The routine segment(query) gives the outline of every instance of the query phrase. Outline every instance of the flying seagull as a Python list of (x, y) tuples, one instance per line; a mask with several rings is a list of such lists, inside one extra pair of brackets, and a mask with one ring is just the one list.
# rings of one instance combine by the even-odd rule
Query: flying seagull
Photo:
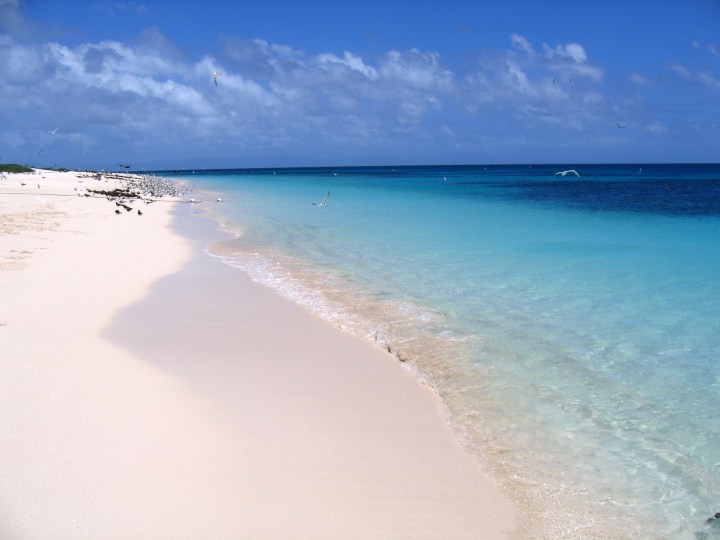
[(46, 132), (50, 134), (54, 134), (56, 133), (58, 128), (56, 126), (56, 128), (50, 131), (48, 131)]
[(626, 128), (626, 126), (621, 124), (617, 122), (616, 121), (616, 126), (617, 124), (618, 129), (622, 129)]
[(327, 201), (330, 195), (330, 189), (327, 194), (324, 197), (321, 202), (317, 203), (311, 203), (315, 206), (320, 207), (325, 207), (328, 205)]
[(216, 71), (212, 73), (213, 80), (216, 87), (217, 87), (217, 78), (223, 73), (219, 71)]
[(554, 174), (557, 175), (565, 176), (570, 173), (574, 174), (578, 177), (580, 177), (580, 176), (576, 170), (567, 170), (563, 171), (559, 171)]

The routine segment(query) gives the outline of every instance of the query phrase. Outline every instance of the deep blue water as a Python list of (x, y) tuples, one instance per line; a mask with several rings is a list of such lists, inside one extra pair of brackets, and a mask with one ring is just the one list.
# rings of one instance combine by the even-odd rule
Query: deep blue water
[[(222, 205), (209, 196), (204, 206), (239, 235), (237, 239), (212, 247), (213, 253), (347, 331), (363, 335), (394, 352), (442, 397), (448, 419), (462, 442), (521, 505), (526, 536), (552, 538), (720, 538), (720, 528), (704, 521), (720, 509), (720, 254), (720, 165), (569, 165), (374, 167), (193, 171), (178, 173), (200, 189), (221, 194)], [(311, 205), (331, 191), (326, 208)], [(571, 168), (580, 176), (554, 174)]]

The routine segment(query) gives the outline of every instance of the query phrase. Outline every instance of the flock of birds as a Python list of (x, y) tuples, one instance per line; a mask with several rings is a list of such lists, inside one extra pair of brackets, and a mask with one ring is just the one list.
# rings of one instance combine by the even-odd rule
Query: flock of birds
[[(122, 187), (111, 190), (101, 190), (89, 189), (84, 193), (79, 192), (77, 196), (103, 196), (116, 205), (115, 214), (122, 214), (122, 208), (127, 212), (133, 211), (132, 202), (141, 202), (147, 205), (155, 202), (164, 197), (181, 197), (191, 188), (187, 186), (162, 177), (151, 175), (122, 175), (100, 172), (92, 175), (96, 180), (107, 179), (120, 180)], [(136, 214), (143, 215), (142, 210), (138, 209)], [(195, 202), (191, 198), (189, 202)]]

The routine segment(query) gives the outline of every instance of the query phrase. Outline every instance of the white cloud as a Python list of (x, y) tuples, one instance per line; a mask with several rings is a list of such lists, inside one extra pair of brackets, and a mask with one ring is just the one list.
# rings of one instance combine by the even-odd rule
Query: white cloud
[[(210, 138), (219, 146), (296, 144), (301, 148), (311, 140), (335, 145), (339, 139), (378, 144), (409, 124), (418, 125), (429, 111), (439, 111), (454, 90), (453, 74), (443, 66), (439, 54), (413, 49), (405, 52), (391, 51), (374, 66), (349, 50), (342, 54), (324, 53), (311, 56), (291, 47), (262, 40), (227, 40), (222, 60), (208, 55), (196, 61), (187, 61), (157, 29), (148, 29), (135, 43), (106, 41), (68, 45), (55, 42), (24, 46), (7, 35), (0, 35), (0, 65), (4, 65), (0, 86), (0, 125), (27, 125), (17, 132), (26, 138), (27, 152), (32, 153), (37, 132), (50, 124), (61, 126), (56, 143), (75, 144), (81, 152), (114, 147), (113, 139), (135, 146), (136, 153), (151, 139), (153, 147), (169, 147), (180, 140), (193, 150), (208, 146)], [(215, 71), (223, 72), (215, 86), (210, 75)]]
[(538, 94), (531, 85), (527, 75), (522, 70), (515, 61), (509, 60), (506, 63), (506, 71), (500, 75), (505, 86), (513, 89), (514, 91), (529, 95)]
[(645, 129), (649, 132), (656, 135), (661, 135), (667, 133), (668, 130), (667, 127), (660, 122), (658, 120), (647, 125)]
[(137, 15), (145, 15), (148, 11), (145, 5), (132, 2), (106, 2), (99, 3), (92, 3), (91, 8), (98, 12), (103, 12), (112, 15), (123, 15), (127, 13)]
[(37, 35), (41, 35), (42, 31), (38, 25), (32, 21), (28, 20), (22, 13), (19, 0), (0, 0), (0, 31), (4, 32), (16, 38), (31, 39)]
[(633, 72), (628, 77), (631, 82), (639, 86), (645, 86), (649, 84), (650, 84), (650, 82), (647, 78), (640, 74), (635, 72)]
[[(511, 140), (509, 129), (520, 126), (529, 139), (533, 129), (576, 133), (588, 132), (621, 116), (633, 121), (628, 113), (640, 107), (618, 104), (620, 98), (608, 96), (602, 82), (605, 73), (581, 44), (535, 45), (519, 34), (512, 34), (505, 49), (479, 51), (476, 68), (464, 73), (453, 72), (438, 52), (416, 49), (390, 50), (375, 57), (364, 57), (352, 50), (308, 54), (297, 48), (260, 39), (222, 38), (223, 49), (190, 59), (157, 29), (152, 27), (130, 42), (109, 40), (72, 45), (55, 42), (33, 44), (0, 32), (0, 140), (33, 158), (37, 150), (37, 133), (59, 126), (54, 144), (64, 151), (103, 157), (119, 147), (134, 155), (160, 154), (192, 157), (202, 154), (249, 155), (286, 148), (297, 154), (322, 149), (327, 156), (344, 148), (379, 148), (389, 156), (394, 144), (420, 148), (453, 139), (459, 147), (491, 134), (494, 141)], [(676, 75), (717, 90), (718, 82), (710, 72), (695, 72), (678, 64), (672, 69)], [(638, 73), (629, 74), (630, 81), (641, 87), (650, 81)], [(649, 116), (635, 125), (657, 126)], [(212, 72), (221, 71), (217, 86), (213, 85)], [(659, 134), (660, 128), (645, 128)]]
[(715, 90), (720, 90), (720, 82), (710, 71), (694, 71), (679, 63), (670, 64), (670, 69), (683, 78), (698, 83), (703, 86)]
[(554, 70), (564, 75), (571, 74), (577, 76), (587, 77), (598, 81), (603, 78), (604, 72), (601, 68), (591, 65), (587, 63), (587, 55), (583, 46), (577, 43), (570, 43), (565, 45), (557, 45), (553, 48), (543, 43), (543, 49), (546, 57), (551, 63)]
[(715, 43), (709, 42), (703, 45), (702, 43), (697, 40), (693, 40), (692, 45), (694, 49), (700, 49), (704, 48), (714, 56), (718, 56), (718, 47)]
[(529, 56), (534, 56), (535, 52), (532, 46), (528, 40), (522, 36), (516, 34), (512, 34), (510, 38), (512, 43), (514, 47), (525, 52)]
[(319, 55), (315, 58), (320, 65), (326, 64), (330, 65), (343, 66), (353, 71), (361, 74), (369, 80), (376, 80), (378, 77), (378, 73), (376, 69), (364, 63), (362, 58), (346, 51), (342, 59), (333, 54), (328, 53)]
[(510, 111), (519, 121), (549, 123), (579, 131), (599, 120), (608, 104), (597, 83), (602, 79), (603, 71), (589, 61), (585, 50), (580, 44), (572, 43), (551, 48), (543, 43), (543, 55), (535, 54), (533, 45), (525, 37), (515, 34), (509, 37), (512, 48), (500, 54), (484, 56), (476, 72), (466, 77), (467, 95), (473, 99), (467, 106), (473, 113), (489, 107)]
[(546, 57), (551, 58), (556, 57), (572, 59), (576, 63), (581, 64), (585, 62), (587, 58), (584, 48), (579, 44), (575, 43), (571, 43), (566, 45), (558, 45), (552, 48), (545, 44), (542, 45), (545, 52)]
[(453, 81), (452, 73), (441, 66), (440, 55), (430, 52), (422, 52), (416, 49), (412, 49), (405, 54), (394, 50), (388, 53), (385, 60), (380, 67), (379, 72), (381, 77), (386, 80), (403, 84), (423, 90), (433, 90), (448, 91), (452, 89)]

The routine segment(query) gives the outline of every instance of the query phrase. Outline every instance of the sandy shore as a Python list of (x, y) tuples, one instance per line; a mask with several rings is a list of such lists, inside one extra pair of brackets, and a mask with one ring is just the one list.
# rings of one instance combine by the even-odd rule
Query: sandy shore
[(101, 197), (77, 197), (75, 187), (106, 188), (112, 183), (77, 177), (76, 173), (43, 173), (35, 175), (8, 175), (0, 184), (0, 454), (0, 538), (445, 538), (506, 538), (512, 535), (517, 518), (509, 501), (464, 452), (442, 420), (435, 396), (386, 352), (335, 329), (201, 250), (216, 233), (212, 223), (195, 215), (191, 204), (158, 202), (116, 215), (114, 204)]

